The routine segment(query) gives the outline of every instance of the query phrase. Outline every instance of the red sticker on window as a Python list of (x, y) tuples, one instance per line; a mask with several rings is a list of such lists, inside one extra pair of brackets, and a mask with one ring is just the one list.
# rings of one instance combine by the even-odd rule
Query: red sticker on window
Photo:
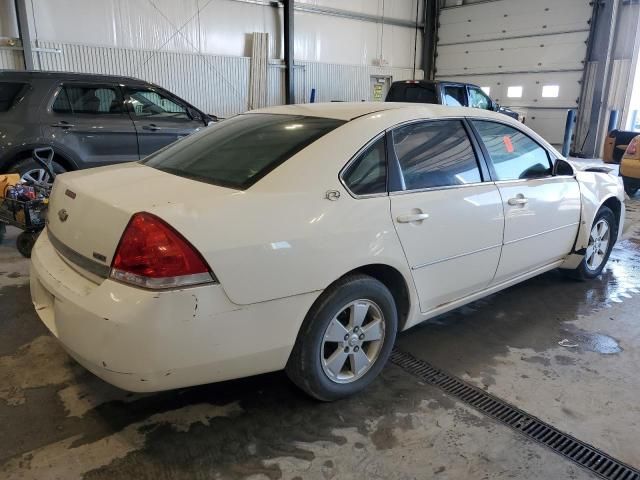
[(511, 140), (509, 136), (505, 135), (504, 137), (503, 135), (503, 142), (505, 146), (505, 150), (509, 153), (513, 153), (514, 152), (514, 148)]

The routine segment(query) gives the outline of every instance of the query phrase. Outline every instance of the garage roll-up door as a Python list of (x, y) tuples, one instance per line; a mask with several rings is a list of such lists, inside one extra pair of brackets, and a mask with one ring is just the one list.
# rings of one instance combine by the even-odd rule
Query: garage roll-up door
[(524, 116), (526, 123), (554, 145), (559, 146), (562, 142), (567, 109), (577, 108), (587, 48), (592, 8), (588, 0), (487, 0), (459, 5), (452, 0), (440, 11), (436, 67), (436, 78), (474, 83), (488, 90), (490, 96), (502, 105), (513, 108)]

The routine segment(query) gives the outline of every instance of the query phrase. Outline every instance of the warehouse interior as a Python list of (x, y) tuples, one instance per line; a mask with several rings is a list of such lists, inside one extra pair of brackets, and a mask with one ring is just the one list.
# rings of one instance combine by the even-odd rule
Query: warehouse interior
[[(113, 386), (80, 365), (41, 319), (34, 295), (32, 261), (25, 257), (43, 228), (28, 230), (0, 217), (0, 479), (329, 479), (594, 478), (640, 480), (639, 408), (640, 323), (640, 193), (640, 167), (637, 176), (622, 194), (625, 219), (603, 270), (591, 280), (576, 282), (557, 268), (443, 313), (398, 334), (390, 361), (366, 390), (333, 402), (321, 402), (298, 390), (282, 370), (157, 392), (132, 392)], [(0, 86), (35, 81), (25, 90), (0, 90), (0, 175), (18, 171), (21, 181), (41, 171), (53, 200), (57, 183), (77, 170), (110, 164), (127, 141), (136, 152), (117, 161), (140, 161), (196, 131), (218, 129), (247, 111), (289, 105), (302, 109), (370, 108), (362, 116), (381, 111), (394, 82), (412, 86), (428, 82), (453, 88), (480, 88), (498, 116), (506, 112), (574, 163), (574, 173), (582, 169), (613, 178), (622, 187), (626, 158), (640, 161), (635, 142), (640, 143), (640, 7), (638, 0), (283, 0), (0, 0)], [(3, 121), (30, 88), (34, 95), (49, 79), (79, 76), (54, 82), (119, 84), (136, 116), (134, 90), (156, 89), (170, 115), (187, 114), (197, 127), (158, 122), (140, 128), (167, 136), (165, 141), (144, 149), (138, 123), (97, 147), (90, 144), (115, 125), (92, 123), (78, 144), (61, 142), (88, 112), (51, 122), (35, 110), (55, 112), (60, 98), (29, 103), (33, 115)], [(228, 230), (247, 231), (241, 214), (227, 213), (227, 224), (197, 226), (226, 238)], [(322, 188), (325, 204), (341, 205), (351, 191)], [(96, 112), (114, 113), (116, 99), (95, 94)], [(262, 291), (280, 276), (267, 261), (261, 267)], [(199, 185), (183, 195), (216, 209)], [(283, 255), (292, 245), (272, 239), (264, 248)], [(44, 148), (52, 174), (30, 162)], [(49, 207), (48, 220), (66, 222), (67, 210)], [(111, 204), (125, 204), (132, 194), (113, 190)], [(131, 185), (121, 182), (143, 197), (152, 184)], [(293, 210), (272, 211), (273, 217), (297, 218)], [(253, 343), (260, 332), (249, 330), (241, 335)], [(450, 104), (444, 92), (442, 104), (469, 107), (460, 99)], [(226, 340), (214, 337), (210, 348), (219, 348)], [(181, 214), (195, 222), (193, 211), (185, 207)], [(252, 220), (268, 231), (269, 219)], [(100, 218), (92, 228), (105, 237)], [(102, 215), (101, 204), (94, 203), (96, 217)], [(70, 112), (75, 99), (67, 89)], [(317, 248), (325, 239), (307, 240)], [(238, 252), (250, 243), (240, 239)], [(83, 232), (70, 236), (81, 243)], [(76, 157), (73, 144), (85, 153)], [(244, 282), (254, 289), (255, 277)]]

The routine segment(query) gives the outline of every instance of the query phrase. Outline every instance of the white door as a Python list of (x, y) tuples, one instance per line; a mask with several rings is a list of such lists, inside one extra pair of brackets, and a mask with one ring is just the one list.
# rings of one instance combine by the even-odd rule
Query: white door
[[(416, 122), (393, 130), (394, 151), (399, 165), (400, 191), (390, 193), (392, 217), (414, 279), (420, 302), (421, 311), (425, 312), (483, 289), (491, 282), (499, 262), (504, 222), (501, 199), (497, 187), (491, 182), (483, 182), (477, 160), (463, 124), (458, 120)], [(389, 162), (396, 162), (396, 158), (390, 158)]]
[(474, 120), (472, 122), (487, 150), (489, 164), (503, 200), (505, 217), (504, 243), (499, 267), (493, 283), (497, 283), (549, 264), (566, 256), (572, 249), (578, 230), (581, 206), (579, 185), (572, 176), (552, 176), (552, 163), (546, 150), (518, 129), (500, 123)]

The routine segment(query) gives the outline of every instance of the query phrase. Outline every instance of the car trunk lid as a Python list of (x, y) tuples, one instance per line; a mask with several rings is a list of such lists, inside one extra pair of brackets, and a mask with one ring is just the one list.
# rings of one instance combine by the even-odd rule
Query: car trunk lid
[(78, 267), (85, 276), (95, 281), (106, 276), (123, 233), (133, 214), (144, 211), (153, 212), (169, 204), (188, 214), (189, 203), (201, 201), (205, 194), (208, 202), (232, 194), (234, 190), (194, 181), (173, 175), (136, 163), (118, 165), (68, 173), (58, 176), (51, 195), (47, 222), (49, 235), (54, 246), (64, 258)]

